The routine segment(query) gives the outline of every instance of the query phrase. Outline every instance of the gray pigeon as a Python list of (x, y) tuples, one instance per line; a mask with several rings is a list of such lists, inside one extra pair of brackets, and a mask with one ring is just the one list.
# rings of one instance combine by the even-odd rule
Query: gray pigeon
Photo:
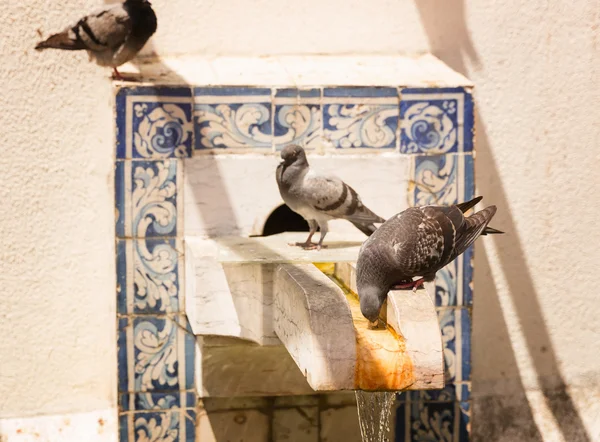
[(91, 58), (101, 66), (109, 66), (113, 68), (115, 78), (122, 79), (117, 67), (132, 59), (142, 48), (157, 29), (157, 19), (149, 1), (144, 0), (126, 0), (124, 3), (84, 17), (74, 25), (57, 34), (53, 35), (36, 45), (35, 50), (41, 50), (49, 48), (67, 50), (86, 50)]
[[(463, 213), (476, 205), (483, 197), (478, 197), (470, 201), (450, 206), (427, 206), (410, 208), (394, 216), (380, 226), (374, 234), (364, 242), (360, 250), (357, 265), (357, 288), (362, 313), (370, 322), (376, 322), (381, 308), (390, 289), (416, 289), (424, 283), (434, 280), (436, 272), (451, 262), (461, 254), (481, 235), (504, 233), (487, 226), (497, 210), (495, 206), (490, 206), (466, 218)], [(416, 276), (421, 277), (413, 281)]]
[[(339, 218), (347, 220), (364, 233), (369, 236), (376, 230), (374, 223), (382, 223), (386, 221), (363, 205), (356, 191), (337, 177), (319, 175), (310, 168), (303, 148), (296, 145), (288, 145), (281, 152), (282, 162), (277, 166), (276, 177), (281, 196), (290, 209), (304, 217), (309, 224), (310, 232), (306, 242), (295, 244), (306, 249), (321, 249), (325, 237), (328, 231), (328, 220)], [(311, 242), (313, 236), (317, 230), (317, 225), (320, 229), (320, 238), (317, 244)]]

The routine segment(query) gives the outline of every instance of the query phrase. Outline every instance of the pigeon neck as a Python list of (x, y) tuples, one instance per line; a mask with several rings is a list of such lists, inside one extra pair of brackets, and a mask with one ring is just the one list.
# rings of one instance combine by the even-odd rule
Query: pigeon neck
[(284, 168), (282, 175), (282, 183), (285, 185), (290, 186), (296, 183), (307, 173), (309, 168), (307, 163), (305, 159), (303, 160), (299, 160), (288, 166)]

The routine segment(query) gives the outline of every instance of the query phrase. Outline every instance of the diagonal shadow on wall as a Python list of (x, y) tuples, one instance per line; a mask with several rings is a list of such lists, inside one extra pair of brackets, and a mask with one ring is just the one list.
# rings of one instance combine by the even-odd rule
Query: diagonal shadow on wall
[[(479, 192), (487, 203), (497, 205), (498, 209), (493, 225), (508, 233), (500, 237), (485, 239), (495, 241), (502, 269), (507, 281), (510, 293), (543, 396), (564, 439), (573, 442), (586, 442), (591, 441), (560, 371), (558, 361), (544, 317), (515, 223), (493, 154), (493, 146), (486, 133), (485, 117), (480, 114), (476, 104), (476, 136), (477, 156), (476, 169), (484, 176), (494, 178), (477, 181)], [(474, 417), (473, 436), (475, 440), (490, 441), (541, 441), (542, 437), (535, 423), (520, 375), (508, 330), (492, 277), (489, 258), (483, 247), (479, 245), (475, 254), (475, 291), (477, 298), (474, 308), (473, 349), (473, 367)], [(416, 4), (433, 53), (452, 68), (468, 77), (470, 66), (476, 70), (484, 68), (474, 46), (466, 24), (464, 0), (416, 0)], [(479, 396), (478, 391), (485, 383), (477, 374), (484, 359), (487, 366), (502, 367), (492, 375), (497, 377), (497, 385), (503, 385), (497, 395)], [(486, 342), (487, 335), (497, 337), (493, 342)]]

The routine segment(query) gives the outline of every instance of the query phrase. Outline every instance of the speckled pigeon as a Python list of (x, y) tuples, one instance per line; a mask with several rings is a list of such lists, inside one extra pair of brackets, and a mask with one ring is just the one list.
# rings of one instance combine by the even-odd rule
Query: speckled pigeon
[[(463, 213), (475, 206), (483, 197), (477, 197), (470, 201), (450, 206), (426, 206), (410, 208), (394, 216), (385, 222), (361, 247), (357, 263), (357, 288), (362, 314), (372, 322), (377, 322), (378, 315), (390, 289), (416, 289), (424, 283), (434, 280), (436, 272), (448, 264), (461, 254), (481, 235), (504, 233), (487, 226), (497, 210), (495, 206), (490, 206), (466, 218)], [(414, 276), (420, 278), (413, 281)]]
[[(311, 230), (306, 242), (294, 244), (307, 249), (320, 249), (323, 245), (323, 241), (328, 231), (328, 221), (332, 219), (344, 219), (349, 221), (366, 235), (370, 235), (377, 229), (374, 223), (382, 223), (386, 220), (380, 217), (364, 206), (355, 190), (337, 177), (320, 175), (310, 168), (303, 148), (296, 145), (287, 145), (281, 152), (282, 162), (277, 166), (276, 177), (281, 196), (286, 204), (294, 211), (306, 219)], [(317, 244), (311, 242), (313, 236), (317, 230), (317, 225), (320, 229), (320, 238)]]
[(157, 29), (157, 19), (149, 1), (144, 0), (126, 0), (124, 3), (86, 16), (81, 19), (74, 25), (57, 34), (53, 35), (36, 45), (35, 50), (41, 50), (49, 48), (67, 50), (86, 50), (91, 58), (99, 65), (113, 67), (113, 74), (115, 78), (122, 79), (117, 67), (132, 59), (142, 48)]

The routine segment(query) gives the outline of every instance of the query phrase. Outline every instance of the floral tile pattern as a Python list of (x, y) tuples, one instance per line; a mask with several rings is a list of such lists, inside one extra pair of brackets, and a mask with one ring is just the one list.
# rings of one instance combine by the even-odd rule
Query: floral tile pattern
[(187, 157), (191, 156), (193, 141), (192, 98), (190, 89), (181, 87), (137, 87), (119, 89), (117, 93), (117, 158), (122, 159), (140, 158), (151, 159), (157, 159), (175, 157)]
[(159, 410), (164, 410), (184, 408), (192, 408), (196, 406), (198, 401), (194, 391), (175, 391), (171, 392), (149, 393), (124, 393), (119, 395), (119, 409), (123, 411), (136, 411)]
[(439, 319), (444, 351), (445, 369), (445, 379), (447, 384), (461, 382), (470, 380), (471, 369), (470, 354), (470, 343), (471, 321), (469, 308), (442, 308), (438, 310), (438, 319)]
[(116, 214), (116, 232), (118, 237), (157, 237), (176, 236), (182, 232), (182, 216), (178, 216), (178, 208), (182, 207), (181, 194), (178, 190), (178, 185), (181, 180), (182, 167), (178, 160), (173, 159), (158, 161), (118, 161), (115, 168)]
[(120, 442), (193, 442), (196, 440), (195, 431), (196, 413), (195, 409), (180, 409), (169, 411), (161, 411), (143, 412), (124, 414), (120, 415)]
[(396, 442), (414, 441), (431, 442), (435, 441), (454, 442), (468, 441), (470, 436), (470, 400), (469, 393), (470, 385), (449, 386), (439, 392), (431, 391), (411, 392), (396, 410), (396, 431), (395, 438)]
[(272, 148), (272, 134), (271, 89), (261, 88), (217, 87), (215, 88), (194, 88), (195, 101), (194, 112), (196, 139), (195, 149), (228, 148), (248, 148), (255, 147)]
[(274, 95), (274, 146), (278, 151), (289, 144), (298, 144), (307, 149), (313, 149), (322, 145), (322, 121), (321, 98), (321, 89), (300, 90), (296, 89), (277, 89)]
[(473, 151), (473, 132), (474, 128), (473, 109), (473, 102), (471, 92), (463, 88), (404, 88), (401, 92), (400, 114), (401, 132), (400, 152), (408, 154), (426, 154), (431, 155), (451, 153), (464, 153)]
[(324, 140), (336, 148), (397, 148), (397, 136), (399, 109), (399, 97), (397, 88), (355, 88), (342, 87), (338, 88), (325, 88), (323, 102)]
[(197, 398), (194, 386), (195, 339), (184, 314), (183, 280), (184, 264), (182, 200), (183, 164), (179, 157), (190, 157), (193, 143), (192, 97), (190, 88), (158, 87), (121, 88), (117, 93), (117, 157), (115, 167), (116, 246), (118, 347), (119, 437), (122, 442), (147, 441), (194, 441)]
[(117, 297), (119, 314), (165, 314), (181, 312), (184, 304), (183, 293), (183, 246), (180, 240), (173, 238), (150, 238), (137, 240), (117, 240), (117, 270), (124, 273), (118, 275)]

